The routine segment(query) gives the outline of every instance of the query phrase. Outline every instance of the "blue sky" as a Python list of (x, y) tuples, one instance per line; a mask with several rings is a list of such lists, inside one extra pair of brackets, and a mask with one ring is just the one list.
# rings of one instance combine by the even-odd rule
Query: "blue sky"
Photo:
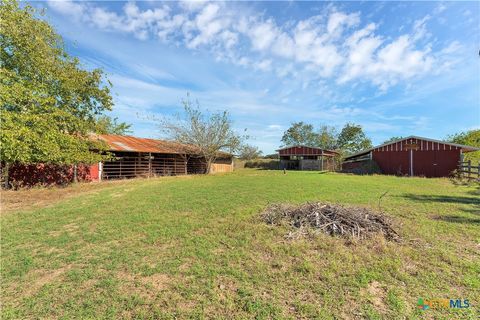
[(206, 110), (229, 110), (237, 130), (247, 129), (251, 143), (271, 154), (280, 144), (281, 136), (292, 122), (303, 121), (318, 126), (324, 124), (342, 127), (347, 122), (360, 123), (376, 145), (393, 136), (417, 135), (441, 139), (451, 133), (480, 127), (480, 2), (166, 2), (153, 1), (133, 2), (91, 2), (50, 1), (32, 3), (47, 10), (46, 17), (64, 38), (69, 52), (79, 57), (86, 68), (102, 67), (113, 84), (115, 104), (113, 115), (133, 125), (134, 135), (145, 137), (161, 137), (157, 122), (150, 119), (181, 112), (181, 101), (188, 91)]

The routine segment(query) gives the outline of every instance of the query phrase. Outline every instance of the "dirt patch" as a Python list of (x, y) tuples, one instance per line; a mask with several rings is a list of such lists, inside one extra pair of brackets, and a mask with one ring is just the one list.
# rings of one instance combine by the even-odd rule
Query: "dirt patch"
[(1, 199), (2, 215), (16, 211), (29, 210), (36, 208), (46, 207), (54, 204), (62, 200), (76, 197), (83, 194), (91, 193), (95, 193), (99, 190), (113, 185), (109, 182), (104, 182), (100, 183), (81, 183), (64, 187), (36, 188), (6, 191), (2, 190), (1, 195)]
[(378, 234), (382, 235), (388, 240), (398, 241), (400, 239), (396, 231), (392, 228), (390, 220), (384, 215), (362, 207), (347, 207), (339, 205), (335, 205), (319, 203), (307, 203), (298, 206), (283, 204), (275, 204), (268, 207), (262, 212), (261, 217), (266, 224), (277, 225), (289, 225), (293, 230), (286, 235), (287, 238), (293, 239), (320, 233), (325, 233), (334, 236), (340, 236), (346, 238), (366, 239)]
[(385, 314), (387, 310), (388, 309), (386, 303), (385, 305), (386, 295), (386, 291), (378, 281), (372, 281), (368, 286), (366, 289), (362, 289), (360, 293), (360, 294), (364, 296), (368, 296), (375, 310), (383, 314)]
[(49, 235), (53, 237), (57, 237), (63, 234), (64, 233), (66, 233), (70, 235), (73, 235), (77, 233), (79, 229), (79, 226), (75, 223), (71, 223), (66, 225), (65, 225), (59, 230), (55, 230), (48, 233)]
[(35, 270), (32, 276), (33, 280), (29, 283), (28, 287), (24, 288), (23, 293), (24, 296), (29, 297), (34, 295), (44, 286), (52, 283), (61, 278), (72, 266), (71, 265), (67, 265), (63, 267), (55, 270)]
[(145, 276), (135, 275), (122, 271), (117, 274), (117, 278), (121, 280), (121, 290), (127, 294), (137, 294), (142, 297), (147, 299), (155, 297), (158, 293), (160, 291), (166, 290), (171, 282), (170, 276), (163, 274), (154, 274), (150, 276)]

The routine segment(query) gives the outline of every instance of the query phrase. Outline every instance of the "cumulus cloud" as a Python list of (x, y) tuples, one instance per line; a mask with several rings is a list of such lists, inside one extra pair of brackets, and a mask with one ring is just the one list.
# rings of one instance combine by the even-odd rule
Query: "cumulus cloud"
[[(275, 71), (278, 76), (285, 77), (301, 71), (311, 75), (312, 79), (321, 78), (332, 80), (340, 84), (359, 82), (366, 82), (385, 90), (404, 80), (422, 76), (441, 66), (451, 65), (452, 51), (458, 50), (455, 43), (448, 45), (437, 54), (433, 54), (429, 42), (428, 22), (432, 18), (428, 15), (413, 22), (410, 31), (393, 38), (380, 34), (378, 25), (374, 23), (362, 23), (362, 15), (358, 12), (343, 12), (332, 6), (319, 15), (315, 15), (301, 20), (280, 24), (274, 18), (259, 14), (245, 13), (227, 2), (190, 1), (162, 4), (155, 8), (143, 9), (134, 2), (127, 2), (121, 10), (114, 11), (97, 3), (93, 4), (68, 1), (53, 1), (48, 3), (52, 9), (64, 15), (70, 15), (83, 22), (102, 30), (131, 34), (140, 40), (157, 39), (166, 43), (182, 44), (189, 50), (210, 50), (216, 59), (223, 60), (262, 72)], [(443, 7), (439, 6), (435, 13), (443, 11)]]

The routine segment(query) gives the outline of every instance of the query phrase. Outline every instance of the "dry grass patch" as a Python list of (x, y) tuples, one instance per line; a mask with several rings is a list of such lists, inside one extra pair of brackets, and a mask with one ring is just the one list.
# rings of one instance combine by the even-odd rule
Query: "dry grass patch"
[(154, 274), (150, 276), (144, 276), (136, 275), (126, 272), (122, 271), (117, 273), (117, 278), (120, 282), (121, 292), (127, 295), (131, 295), (136, 294), (143, 298), (147, 300), (154, 300), (157, 295), (162, 291), (166, 290), (169, 286), (172, 281), (170, 276), (166, 274)]

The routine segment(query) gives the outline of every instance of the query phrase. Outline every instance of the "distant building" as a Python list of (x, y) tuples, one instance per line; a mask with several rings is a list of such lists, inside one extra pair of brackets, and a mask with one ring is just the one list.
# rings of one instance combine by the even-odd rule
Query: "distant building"
[(333, 171), (336, 169), (335, 162), (335, 158), (338, 154), (338, 152), (319, 148), (299, 145), (282, 148), (275, 151), (278, 151), (280, 162), (280, 169), (297, 170), (324, 170)]
[(446, 177), (459, 167), (459, 162), (463, 160), (463, 153), (480, 150), (479, 148), (415, 136), (409, 136), (409, 137), (390, 142), (356, 153), (345, 158), (341, 168), (345, 171), (352, 171), (368, 162), (374, 162), (383, 174), (434, 177)]

